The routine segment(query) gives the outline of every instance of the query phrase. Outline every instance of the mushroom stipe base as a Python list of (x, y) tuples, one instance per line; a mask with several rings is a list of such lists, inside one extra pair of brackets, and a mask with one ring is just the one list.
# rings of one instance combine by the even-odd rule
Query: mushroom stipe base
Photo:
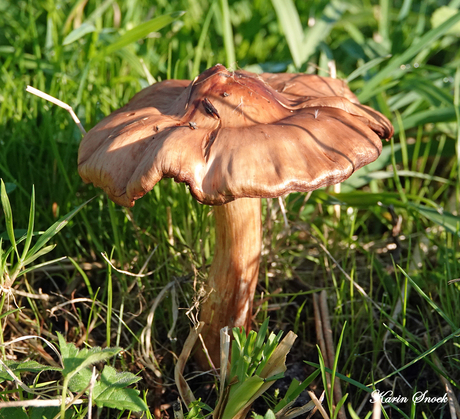
[[(216, 241), (214, 258), (210, 267), (207, 286), (209, 295), (202, 307), (200, 318), (205, 324), (202, 334), (206, 343), (207, 348), (214, 365), (218, 366), (220, 358), (220, 329), (226, 326), (233, 327), (244, 327), (248, 332), (251, 328), (252, 314), (252, 304), (257, 283), (258, 277), (262, 241), (261, 216), (261, 199), (253, 198), (243, 198), (224, 205), (214, 207)], [(202, 366), (207, 365), (207, 359), (201, 349), (197, 349), (196, 356)]]

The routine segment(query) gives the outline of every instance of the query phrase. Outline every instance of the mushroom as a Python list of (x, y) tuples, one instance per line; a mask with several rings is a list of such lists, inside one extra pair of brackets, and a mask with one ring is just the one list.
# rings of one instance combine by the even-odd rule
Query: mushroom
[(209, 296), (201, 309), (200, 318), (206, 324), (203, 335), (213, 362), (219, 364), (219, 330), (225, 326), (250, 328), (254, 293), (257, 284), (261, 246), (261, 198), (279, 197), (294, 191), (309, 191), (341, 182), (358, 169), (376, 159), (381, 151), (381, 139), (392, 137), (393, 128), (387, 118), (369, 107), (361, 105), (343, 81), (306, 74), (255, 74), (244, 71), (230, 71), (218, 64), (202, 73), (191, 82), (186, 80), (167, 80), (143, 89), (126, 105), (105, 118), (86, 134), (80, 146), (78, 162), (79, 172), (84, 181), (103, 189), (115, 203), (130, 207), (165, 177), (188, 185), (193, 196), (201, 203), (214, 206), (216, 243), (215, 254), (208, 277)]

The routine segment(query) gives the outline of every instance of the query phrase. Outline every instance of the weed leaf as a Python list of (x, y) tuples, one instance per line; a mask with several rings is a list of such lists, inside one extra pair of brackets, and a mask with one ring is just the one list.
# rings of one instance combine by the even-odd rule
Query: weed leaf
[(115, 369), (109, 366), (105, 366), (102, 372), (100, 381), (99, 379), (93, 388), (93, 398), (97, 406), (102, 407), (107, 407), (116, 408), (120, 410), (144, 411), (148, 408), (139, 396), (139, 391), (126, 387), (139, 381), (141, 378), (136, 376), (132, 373), (126, 372), (117, 373)]

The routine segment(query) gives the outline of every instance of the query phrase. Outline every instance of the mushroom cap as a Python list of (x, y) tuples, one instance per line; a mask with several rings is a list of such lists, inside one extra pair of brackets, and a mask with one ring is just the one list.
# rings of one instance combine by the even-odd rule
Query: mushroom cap
[(186, 80), (167, 80), (146, 88), (134, 96), (130, 102), (104, 119), (88, 132), (81, 142), (78, 161), (79, 172), (84, 181), (102, 188), (114, 202), (128, 207), (150, 190), (164, 177), (188, 184), (194, 197), (203, 204), (220, 205), (242, 197), (276, 197), (295, 191), (309, 191), (345, 180), (357, 169), (375, 160), (381, 152), (381, 138), (390, 138), (394, 132), (391, 123), (380, 113), (359, 103), (356, 97), (341, 80), (303, 74), (255, 74), (244, 71), (231, 72), (219, 64), (205, 71), (191, 82)]

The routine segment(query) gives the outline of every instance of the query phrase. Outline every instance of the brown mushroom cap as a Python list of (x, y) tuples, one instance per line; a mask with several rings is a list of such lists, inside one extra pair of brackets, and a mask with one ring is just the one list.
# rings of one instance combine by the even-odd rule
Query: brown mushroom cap
[(343, 181), (359, 168), (375, 160), (381, 152), (381, 138), (390, 138), (394, 129), (384, 116), (359, 102), (343, 81), (306, 74), (255, 74), (243, 71), (230, 72), (223, 66), (218, 64), (204, 72), (192, 82), (184, 80), (168, 80), (153, 85), (136, 94), (130, 102), (104, 119), (86, 134), (82, 141), (79, 152), (79, 172), (84, 181), (104, 189), (112, 200), (121, 205), (133, 206), (135, 201), (149, 191), (164, 177), (187, 183), (194, 197), (202, 203), (213, 205), (224, 204), (240, 197), (275, 197), (294, 191), (308, 191)]

